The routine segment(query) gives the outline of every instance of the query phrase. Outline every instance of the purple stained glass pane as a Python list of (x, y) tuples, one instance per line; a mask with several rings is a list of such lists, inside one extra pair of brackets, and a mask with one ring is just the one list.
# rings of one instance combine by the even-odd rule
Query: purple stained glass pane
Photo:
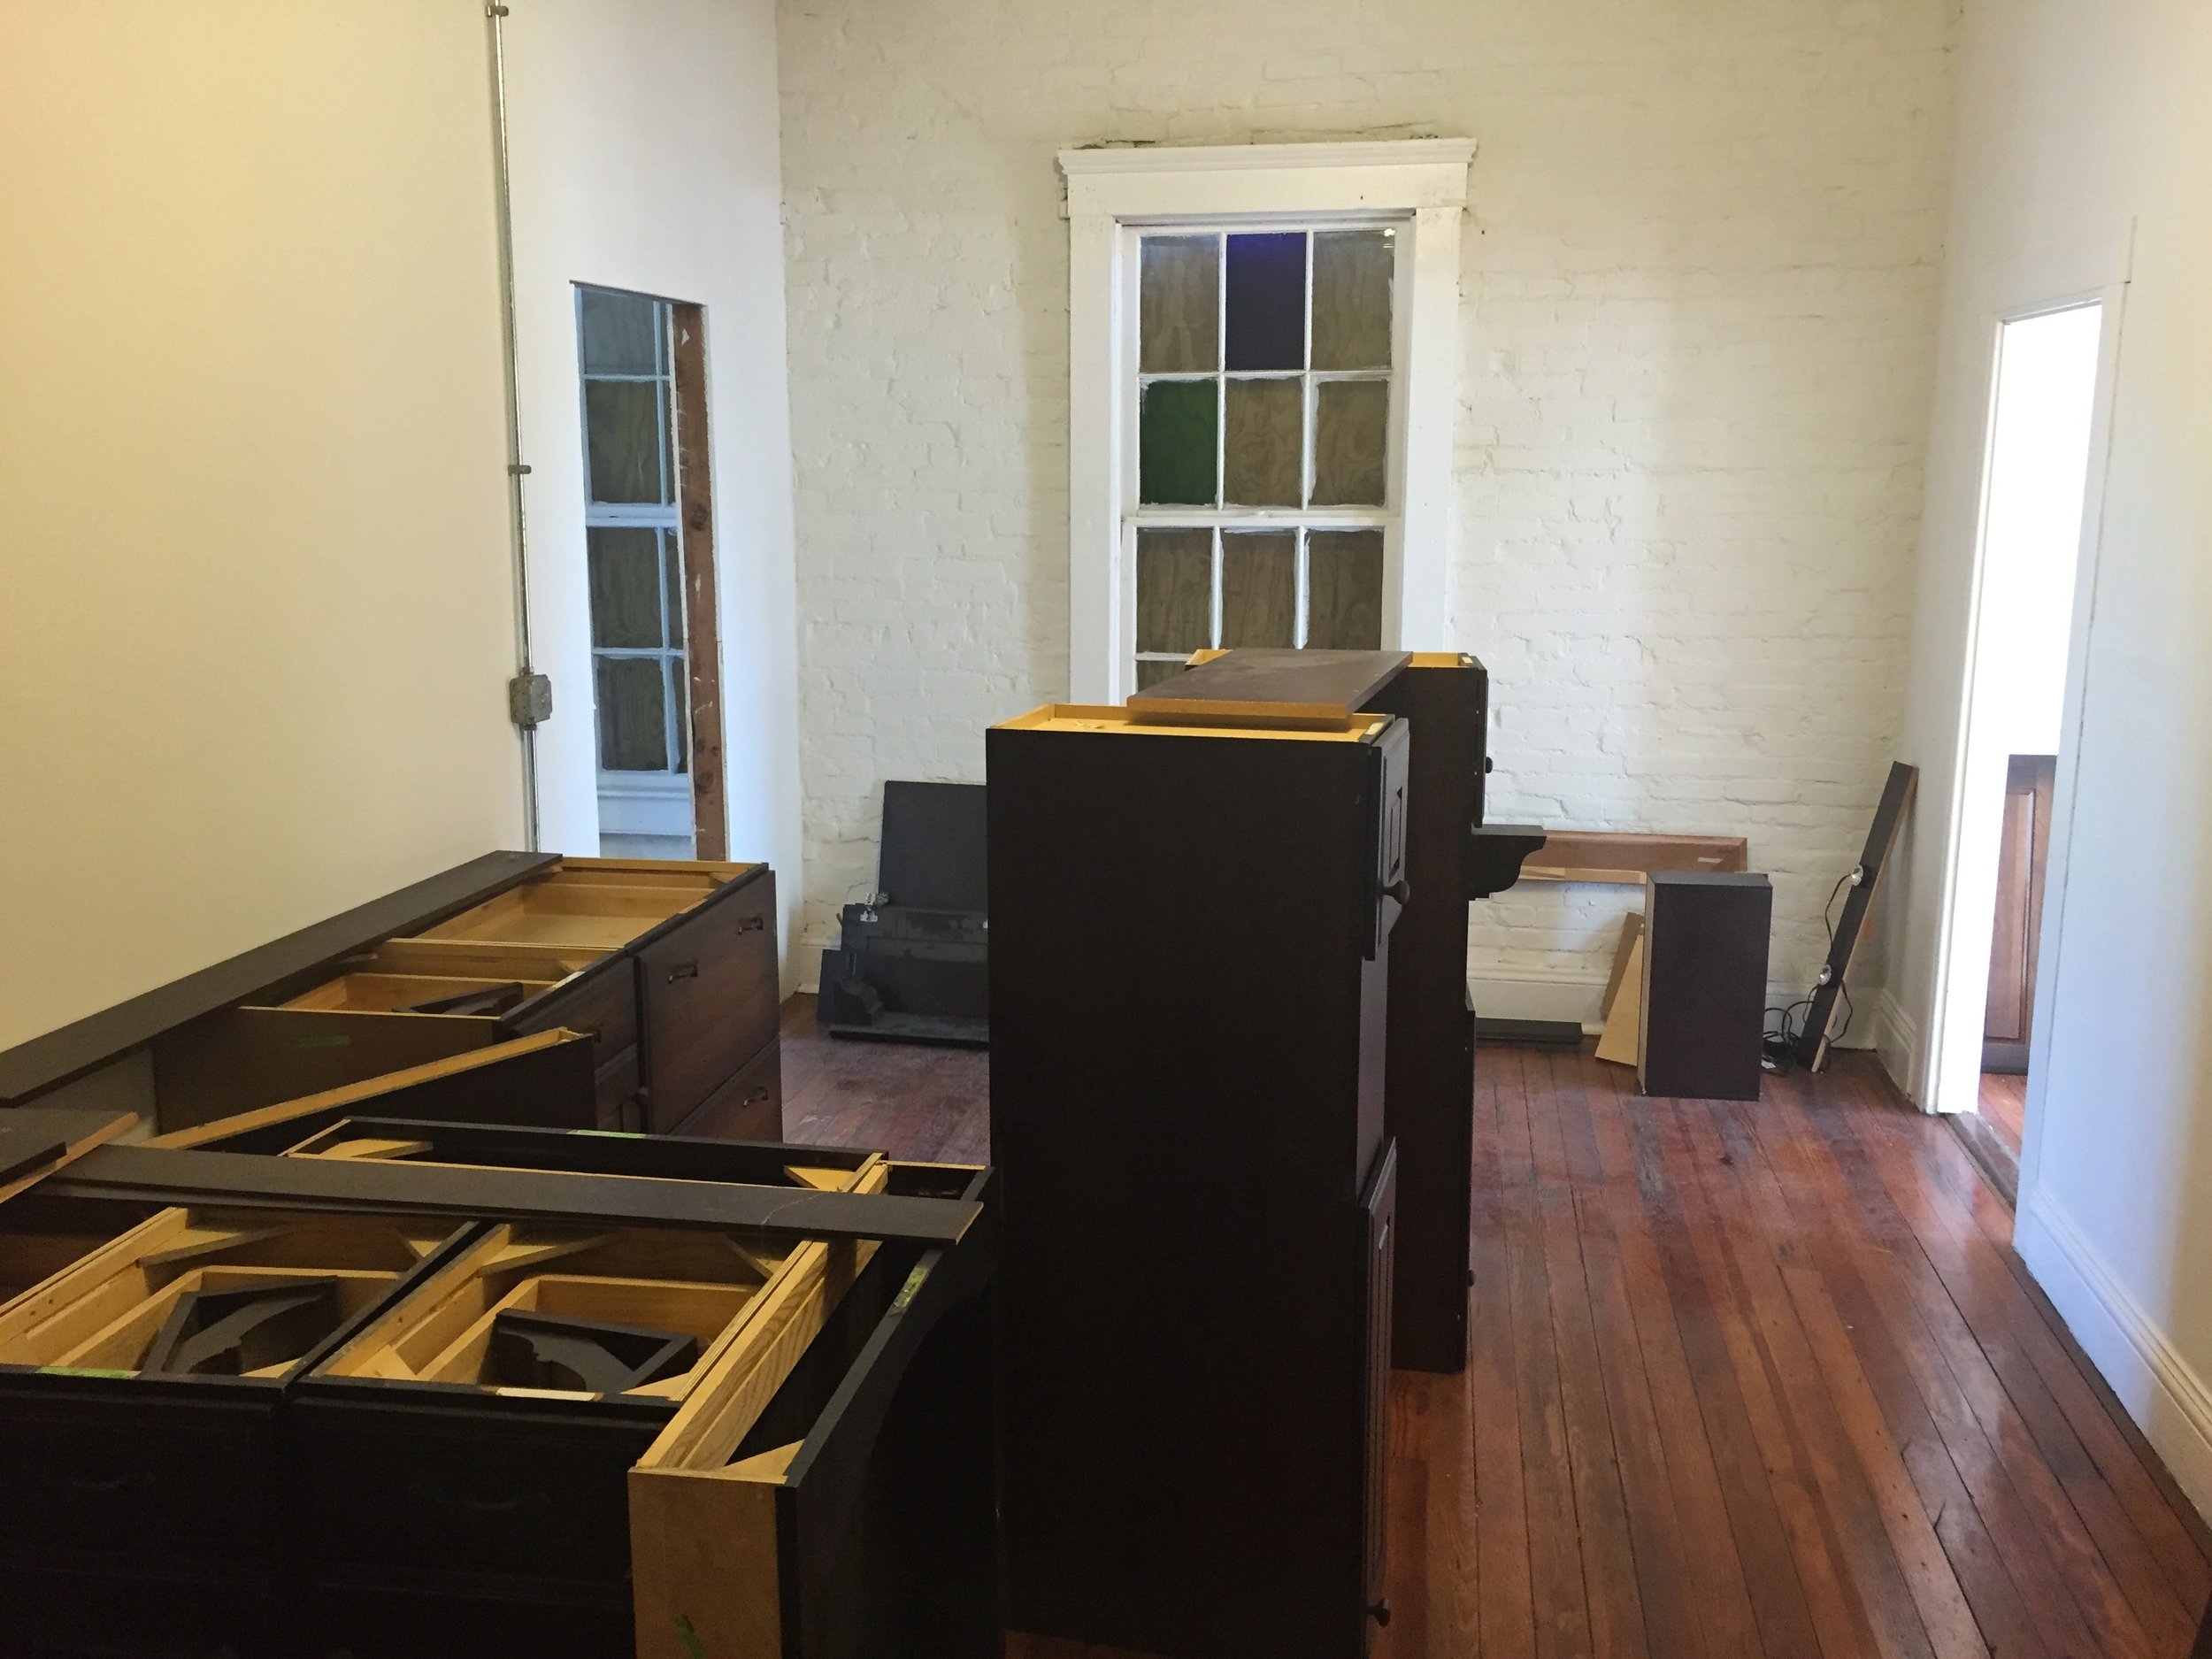
[(1297, 371), (1305, 367), (1305, 327), (1307, 236), (1304, 233), (1232, 234), (1227, 238), (1225, 313), (1226, 327), (1225, 366), (1231, 371)]

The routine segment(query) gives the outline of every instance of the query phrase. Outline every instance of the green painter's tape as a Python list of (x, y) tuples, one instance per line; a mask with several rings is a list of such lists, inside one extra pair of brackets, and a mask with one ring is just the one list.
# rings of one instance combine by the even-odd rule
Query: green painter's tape
[(595, 1128), (580, 1128), (568, 1131), (571, 1134), (591, 1135), (612, 1138), (646, 1139), (650, 1137), (641, 1133), (609, 1130)]
[(293, 1039), (290, 1045), (296, 1048), (327, 1048), (350, 1046), (351, 1039), (348, 1034), (332, 1033), (304, 1035)]
[(707, 1659), (705, 1647), (687, 1616), (677, 1615), (674, 1623), (678, 1638), (683, 1644), (688, 1659)]
[(894, 1302), (891, 1311), (902, 1312), (910, 1304), (928, 1276), (930, 1270), (926, 1264), (918, 1263), (911, 1271)]
[(128, 1378), (137, 1375), (134, 1371), (117, 1369), (81, 1368), (53, 1365), (37, 1367), (37, 1374), (58, 1376), (96, 1378)]

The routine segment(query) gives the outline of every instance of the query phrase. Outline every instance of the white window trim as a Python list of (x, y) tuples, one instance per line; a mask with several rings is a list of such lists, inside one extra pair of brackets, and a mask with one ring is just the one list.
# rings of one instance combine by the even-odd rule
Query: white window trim
[(1078, 702), (1118, 703), (1132, 690), (1123, 526), (1132, 478), (1125, 353), (1132, 334), (1129, 226), (1210, 222), (1397, 219), (1404, 240), (1399, 269), (1412, 271), (1397, 326), (1403, 349), (1392, 367), (1404, 425), (1398, 503), (1399, 552), (1386, 566), (1385, 647), (1409, 649), (1448, 649), (1446, 595), (1452, 541), (1451, 472), (1459, 370), (1460, 244), (1472, 140), (1427, 139), (1332, 143), (1075, 150), (1060, 152), (1070, 226), (1070, 697)]

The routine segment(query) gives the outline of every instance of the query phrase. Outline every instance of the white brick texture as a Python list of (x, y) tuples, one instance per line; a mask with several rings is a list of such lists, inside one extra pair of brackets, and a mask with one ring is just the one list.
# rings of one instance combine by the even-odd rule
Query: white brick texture
[[(833, 932), (837, 906), (870, 887), (883, 778), (979, 779), (985, 725), (1066, 692), (1066, 236), (1053, 152), (1100, 140), (1198, 142), (1464, 134), (1478, 140), (1463, 259), (1465, 353), (1456, 442), (1451, 636), (1493, 673), (1492, 817), (1570, 826), (1742, 833), (1778, 887), (1773, 980), (1801, 986), (1824, 953), (1819, 907), (1862, 841), (1900, 726), (1947, 170), (1953, 0), (787, 0), (779, 16), (798, 538), (807, 902), (802, 937)], [(1475, 970), (1495, 978), (1602, 979), (1624, 890), (1524, 887), (1476, 910)]]

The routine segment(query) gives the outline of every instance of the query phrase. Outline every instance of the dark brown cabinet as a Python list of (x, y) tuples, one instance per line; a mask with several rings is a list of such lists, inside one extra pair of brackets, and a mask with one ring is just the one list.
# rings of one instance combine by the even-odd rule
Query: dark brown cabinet
[[(289, 1156), (260, 1156), (261, 1126), (220, 1125), (207, 1151), (134, 1147), (88, 1154), (0, 1204), (0, 1497), (14, 1524), (0, 1531), (0, 1649), (68, 1655), (234, 1653), (247, 1659), (997, 1659), (1000, 1638), (992, 1444), (991, 1173), (971, 1166), (896, 1164), (869, 1151), (345, 1118), (309, 1127)], [(195, 1296), (247, 1292), (321, 1296), (321, 1319), (184, 1372), (164, 1358), (163, 1336)], [(512, 1320), (674, 1341), (653, 1372), (592, 1386), (512, 1366)]]
[(1048, 708), (988, 732), (993, 1149), (1002, 1174), (1002, 1463), (1010, 1626), (1139, 1651), (1274, 1659), (1342, 1659), (1364, 1653), (1377, 1617), (1382, 1548), (1381, 1455), (1396, 1187), (1382, 1115), (1389, 937), (1404, 895), (1406, 723), (1378, 713), (1280, 726), (1150, 722), (1121, 709)]
[[(247, 1110), (342, 1091), (401, 1090), (383, 1109), (417, 1118), (451, 1109), (488, 1120), (666, 1133), (703, 1111), (770, 1140), (780, 1135), (774, 874), (759, 864), (575, 858), (495, 853), (0, 1055), (0, 1102), (82, 1097), (142, 1112), (168, 1133)], [(543, 1053), (549, 1041), (580, 1046), (583, 1053), (555, 1062)]]
[(1534, 828), (1484, 825), (1489, 677), (1479, 662), (1465, 654), (1237, 649), (1164, 679), (1130, 701), (1132, 709), (1199, 718), (1207, 710), (1282, 718), (1321, 711), (1389, 713), (1409, 726), (1402, 908), (1390, 936), (1384, 1125), (1400, 1156), (1392, 1361), (1399, 1368), (1455, 1373), (1465, 1367), (1468, 1343), (1475, 1016), (1467, 1001), (1469, 899), (1488, 896), (1517, 879), (1520, 857), (1544, 839)]

